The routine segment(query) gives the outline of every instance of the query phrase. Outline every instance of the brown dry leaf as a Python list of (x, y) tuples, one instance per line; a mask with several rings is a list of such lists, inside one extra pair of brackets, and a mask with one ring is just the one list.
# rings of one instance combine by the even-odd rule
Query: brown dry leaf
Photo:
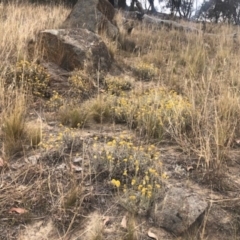
[(25, 209), (21, 208), (11, 208), (9, 211), (9, 213), (16, 213), (21, 214), (29, 212)]
[(194, 169), (193, 166), (187, 166), (187, 171), (193, 170)]
[(158, 240), (158, 238), (156, 234), (151, 231), (151, 228), (149, 229), (147, 234), (149, 235), (147, 236), (156, 240)]
[(127, 229), (127, 219), (126, 215), (125, 215), (122, 220), (121, 223), (121, 227), (124, 227), (122, 228)]
[(0, 156), (0, 167), (3, 167), (4, 166), (4, 162), (2, 158)]
[(103, 218), (104, 222), (103, 224), (106, 225), (109, 223), (110, 219), (110, 217), (108, 216), (106, 216)]

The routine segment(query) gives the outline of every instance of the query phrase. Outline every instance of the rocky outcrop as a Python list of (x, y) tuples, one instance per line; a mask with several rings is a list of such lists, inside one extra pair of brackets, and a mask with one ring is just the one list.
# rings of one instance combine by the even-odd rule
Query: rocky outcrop
[(38, 60), (45, 68), (49, 74), (50, 78), (50, 88), (55, 91), (62, 94), (69, 90), (68, 78), (72, 71), (77, 69), (82, 70), (87, 74), (90, 74), (94, 79), (103, 77), (109, 70), (111, 66), (112, 59), (107, 47), (103, 40), (98, 34), (103, 32), (113, 39), (118, 37), (118, 29), (114, 24), (114, 19), (115, 11), (112, 5), (106, 0), (79, 0), (69, 15), (62, 25), (62, 29), (51, 29), (40, 31), (35, 40), (29, 41), (28, 48), (29, 58), (33, 60), (37, 54), (38, 56)]
[(74, 7), (67, 18), (62, 25), (62, 28), (85, 28), (95, 33), (99, 33), (106, 32), (107, 36), (108, 36), (114, 39), (118, 36), (118, 29), (113, 23), (115, 11), (112, 5), (106, 0), (78, 0), (77, 4)]
[(86, 29), (82, 29), (58, 29), (41, 31), (38, 36), (37, 45), (39, 49), (42, 53), (42, 57), (45, 62), (52, 62), (56, 64), (60, 67), (68, 71), (71, 71), (75, 69), (83, 69), (90, 73), (95, 73), (98, 71), (102, 72), (106, 72), (109, 70), (111, 63), (111, 58), (106, 45), (99, 36), (91, 32)]
[(178, 188), (172, 187), (167, 193), (162, 203), (155, 209), (154, 216), (155, 221), (157, 226), (162, 227), (171, 232), (177, 235), (179, 235), (186, 231), (204, 212), (208, 205), (199, 195), (186, 188)]

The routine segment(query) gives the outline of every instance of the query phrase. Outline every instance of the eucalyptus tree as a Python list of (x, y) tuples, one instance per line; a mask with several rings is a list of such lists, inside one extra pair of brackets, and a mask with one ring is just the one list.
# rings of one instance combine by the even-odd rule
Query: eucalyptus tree
[(202, 20), (208, 20), (212, 21), (216, 23), (221, 22), (226, 22), (230, 23), (239, 24), (240, 22), (240, 0), (210, 0), (204, 2), (198, 12), (196, 18)]

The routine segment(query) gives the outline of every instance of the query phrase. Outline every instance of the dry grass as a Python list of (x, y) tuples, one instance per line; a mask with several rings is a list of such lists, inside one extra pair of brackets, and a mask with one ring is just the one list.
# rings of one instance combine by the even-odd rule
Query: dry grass
[[(39, 68), (35, 65), (21, 60), (27, 60), (28, 56), (27, 44), (29, 40), (34, 38), (36, 33), (40, 30), (48, 28), (55, 28), (62, 22), (69, 10), (62, 6), (56, 7), (53, 9), (49, 6), (35, 6), (26, 4), (22, 5), (12, 4), (0, 4), (0, 18), (1, 24), (0, 29), (2, 33), (0, 37), (1, 44), (0, 49), (0, 105), (1, 123), (3, 124), (4, 146), (4, 151), (7, 155), (15, 153), (22, 149), (24, 144), (24, 139), (30, 138), (31, 145), (35, 145), (40, 141), (39, 136), (39, 130), (26, 129), (25, 125), (27, 108), (30, 103), (31, 96), (27, 94), (26, 90), (35, 91), (42, 95), (47, 86), (47, 76), (44, 75), (43, 70)], [(36, 75), (32, 76), (32, 70), (34, 70)], [(31, 79), (34, 78), (35, 82)]]
[(25, 96), (22, 94), (17, 94), (17, 97), (13, 101), (9, 103), (8, 108), (2, 114), (3, 118), (2, 122), (3, 142), (3, 152), (8, 156), (10, 156), (22, 151), (23, 150), (24, 140), (26, 137), (25, 125), (26, 117), (26, 103)]
[[(199, 157), (204, 159), (207, 167), (220, 167), (235, 138), (239, 137), (239, 119), (240, 115), (239, 94), (239, 60), (238, 56), (239, 50), (239, 39), (234, 39), (227, 34), (238, 31), (238, 29), (233, 27), (221, 26), (222, 31), (217, 32), (217, 35), (199, 35), (188, 33), (179, 32), (172, 30), (166, 34), (166, 30), (160, 30), (158, 31), (147, 28), (143, 30), (139, 28), (134, 29), (132, 36), (133, 41), (135, 39), (137, 45), (144, 46), (140, 59), (145, 62), (145, 66), (154, 66), (158, 71), (158, 84), (163, 85), (169, 90), (173, 90), (187, 99), (191, 105), (191, 116), (190, 125), (187, 131), (182, 131), (182, 127), (172, 125), (171, 129), (166, 129), (167, 131), (185, 151), (192, 151), (197, 153)], [(138, 68), (141, 69), (141, 63)], [(149, 68), (149, 74), (152, 70)], [(171, 118), (169, 124), (171, 125)]]
[(40, 122), (34, 124), (27, 124), (27, 103), (28, 105), (27, 97), (24, 93), (17, 91), (13, 96), (12, 92), (12, 99), (8, 99), (7, 106), (1, 113), (2, 134), (2, 153), (4, 156), (6, 158), (14, 156), (15, 154), (20, 155), (24, 152), (23, 151), (30, 147), (32, 148), (37, 147), (41, 140), (41, 131), (42, 131)]
[(67, 104), (62, 106), (61, 107), (58, 112), (58, 117), (61, 124), (68, 126), (72, 128), (80, 128), (84, 127), (89, 117), (89, 114), (88, 109), (81, 107), (83, 108), (77, 108), (73, 106)]
[[(48, 28), (58, 28), (70, 10), (60, 6), (53, 7), (9, 4), (11, 5), (0, 5), (0, 43), (0, 111), (2, 128), (0, 134), (2, 142), (2, 155), (7, 158), (20, 152), (26, 155), (33, 154), (32, 149), (41, 153), (39, 167), (16, 165), (20, 169), (11, 179), (0, 191), (1, 215), (7, 219), (3, 227), (29, 222), (34, 217), (51, 216), (62, 235), (67, 236), (75, 227), (79, 225), (92, 208), (103, 208), (102, 211), (108, 211), (95, 200), (106, 195), (110, 198), (118, 199), (119, 203), (130, 212), (144, 216), (153, 205), (156, 198), (161, 191), (167, 176), (163, 173), (158, 150), (155, 146), (145, 144), (153, 140), (158, 143), (165, 141), (176, 144), (188, 155), (196, 154), (208, 169), (220, 169), (224, 166), (228, 153), (232, 148), (234, 141), (240, 137), (240, 108), (239, 81), (240, 69), (239, 51), (240, 39), (226, 36), (230, 33), (238, 31), (235, 27), (221, 26), (220, 30), (211, 25), (207, 26), (207, 31), (220, 35), (199, 35), (163, 29), (157, 30), (137, 25), (130, 36), (123, 33), (121, 41), (124, 46), (108, 41), (111, 54), (127, 68), (135, 82), (126, 81), (120, 77), (105, 78), (105, 86), (98, 86), (87, 76), (78, 71), (69, 81), (73, 88), (74, 97), (83, 94), (81, 101), (91, 97), (98, 92), (98, 96), (83, 103), (77, 100), (70, 102), (68, 98), (55, 93), (47, 104), (52, 112), (56, 112), (58, 122), (73, 128), (82, 128), (96, 124), (124, 124), (138, 133), (136, 141), (123, 137), (98, 139), (92, 136), (83, 140), (79, 136), (75, 138), (69, 133), (53, 132), (56, 138), (52, 138), (48, 130), (43, 134), (42, 120), (33, 125), (28, 124), (29, 109), (37, 104), (40, 96), (33, 97), (24, 84), (16, 88), (11, 84), (7, 84), (7, 72), (12, 68), (15, 81), (17, 76), (16, 65), (28, 59), (27, 43), (40, 30)], [(97, 224), (90, 223), (90, 227), (87, 232), (87, 239), (104, 239), (103, 223), (97, 215)], [(135, 217), (132, 215), (126, 232), (120, 238), (131, 240), (142, 238), (137, 234)], [(28, 210), (32, 214), (12, 215), (8, 212), (9, 208), (16, 205)], [(81, 156), (78, 170), (71, 161)], [(84, 187), (84, 183), (93, 184), (94, 188)], [(96, 188), (101, 190), (94, 195), (91, 190)], [(133, 41), (135, 46), (142, 46), (133, 52)], [(23, 159), (13, 158), (16, 164)], [(106, 92), (100, 93), (100, 87), (105, 88)], [(82, 172), (75, 178), (77, 170)], [(37, 92), (43, 88), (36, 86)], [(49, 79), (44, 75), (43, 82)], [(9, 170), (5, 169), (1, 174)], [(131, 45), (129, 50), (127, 44)], [(62, 131), (60, 127), (57, 131)]]
[(84, 240), (104, 240), (103, 233), (104, 227), (102, 219), (102, 216), (99, 214), (95, 213), (90, 216), (90, 220), (88, 224), (87, 231), (84, 237)]
[(62, 22), (70, 11), (64, 7), (60, 5), (53, 8), (50, 6), (36, 6), (25, 4), (21, 5), (13, 4), (1, 4), (0, 9), (0, 14), (1, 24), (0, 28), (1, 34), (0, 38), (1, 44), (0, 49), (1, 69), (11, 63), (22, 60), (26, 60), (27, 54), (27, 45), (28, 41), (35, 38), (35, 35), (38, 31), (51, 28), (57, 28)]

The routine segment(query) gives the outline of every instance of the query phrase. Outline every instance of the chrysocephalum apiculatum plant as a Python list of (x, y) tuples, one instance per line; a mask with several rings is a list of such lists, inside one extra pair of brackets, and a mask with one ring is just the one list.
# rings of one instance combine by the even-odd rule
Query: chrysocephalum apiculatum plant
[[(108, 173), (111, 184), (116, 188), (118, 193), (122, 200), (123, 205), (129, 210), (135, 213), (146, 213), (151, 206), (155, 198), (163, 188), (163, 179), (167, 178), (166, 174), (162, 172), (162, 161), (161, 163), (159, 152), (154, 145), (139, 146), (135, 145), (130, 137), (120, 136), (119, 138), (115, 138), (107, 142), (106, 145), (99, 149), (99, 145), (94, 144), (93, 158), (101, 163), (100, 168), (104, 168)], [(94, 141), (98, 141), (96, 137)]]
[(49, 97), (48, 87), (50, 78), (49, 74), (46, 71), (43, 67), (38, 64), (26, 61), (19, 61), (21, 62), (17, 62), (15, 68), (12, 69), (8, 72), (7, 77), (7, 84), (12, 84), (13, 87), (22, 89), (26, 92), (29, 92), (38, 97)]

